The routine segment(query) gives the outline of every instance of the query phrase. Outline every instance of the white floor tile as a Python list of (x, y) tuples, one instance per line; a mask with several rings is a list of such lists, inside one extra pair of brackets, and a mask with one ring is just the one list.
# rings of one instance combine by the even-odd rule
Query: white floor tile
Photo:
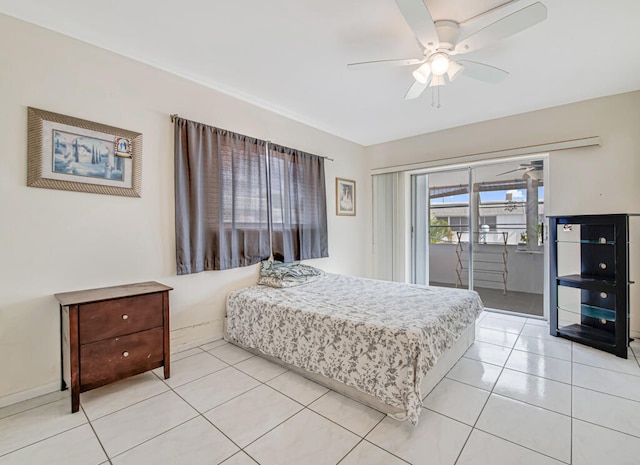
[(175, 388), (202, 377), (220, 370), (228, 366), (228, 365), (205, 351), (200, 354), (183, 359), (171, 364), (171, 374), (170, 378), (165, 380), (163, 376), (163, 367), (157, 368), (154, 372), (170, 387)]
[(107, 458), (90, 425), (86, 424), (36, 443), (4, 456), (0, 457), (0, 465), (50, 464), (81, 465), (97, 465), (103, 463)]
[(469, 425), (473, 426), (478, 418), (489, 396), (490, 392), (446, 378), (437, 385), (425, 399), (423, 403), (424, 407)]
[(446, 375), (447, 378), (471, 385), (489, 391), (493, 388), (503, 368), (498, 366), (463, 357), (454, 366)]
[(0, 421), (0, 456), (23, 447), (87, 423), (86, 415), (81, 411), (71, 415), (71, 404), (69, 399), (64, 399), (40, 406), (5, 418)]
[(477, 326), (492, 329), (505, 331), (516, 334), (516, 335), (520, 333), (525, 323), (525, 318), (518, 318), (512, 317), (511, 319), (507, 319), (502, 317), (495, 316), (492, 314), (487, 316), (478, 323)]
[(533, 353), (514, 350), (509, 357), (505, 367), (510, 369), (519, 371), (565, 383), (571, 383), (571, 362), (550, 357), (547, 357)]
[(309, 408), (360, 436), (364, 437), (384, 416), (384, 414), (335, 392), (331, 391), (308, 406)]
[(268, 385), (276, 389), (291, 398), (304, 405), (309, 404), (330, 390), (293, 372), (289, 371), (267, 382)]
[(609, 429), (587, 423), (573, 419), (573, 439), (572, 443), (573, 453), (572, 465), (601, 465), (605, 464), (626, 465), (637, 465), (640, 455), (640, 439), (636, 437), (617, 432)]
[(157, 465), (186, 465), (212, 463), (216, 464), (230, 457), (240, 450), (234, 444), (206, 420), (199, 416), (182, 424), (139, 445), (112, 459), (113, 465), (138, 465), (147, 463)]
[(406, 465), (406, 462), (394, 456), (380, 448), (366, 441), (363, 441), (341, 461), (339, 465)]
[(219, 405), (252, 389), (260, 384), (258, 381), (239, 371), (232, 367), (228, 367), (215, 373), (206, 376), (176, 389), (176, 392), (200, 412), (203, 413)]
[(423, 410), (420, 416), (418, 425), (414, 426), (407, 422), (399, 422), (387, 416), (365, 439), (411, 463), (416, 464), (428, 463), (430, 465), (453, 465), (455, 462), (471, 431), (469, 426), (428, 410)]
[(170, 391), (106, 416), (92, 422), (94, 428), (109, 457), (113, 457), (186, 421), (197, 416), (197, 412), (175, 394)]
[(144, 400), (169, 390), (169, 387), (151, 372), (146, 372), (109, 385), (104, 386), (81, 394), (80, 399), (81, 405), (89, 419), (93, 420)]
[(219, 347), (213, 349), (208, 352), (219, 358), (227, 363), (232, 365), (247, 359), (253, 357), (254, 355), (247, 351), (239, 347), (232, 344), (226, 344)]
[(640, 402), (640, 377), (632, 375), (579, 364), (573, 364), (573, 385), (633, 400)]
[(480, 327), (476, 328), (475, 337), (476, 341), (485, 342), (509, 348), (512, 348), (519, 337), (515, 334), (504, 331)]
[(546, 320), (540, 319), (531, 318), (527, 318), (526, 323), (527, 324), (532, 325), (543, 326), (549, 328), (548, 322)]
[(514, 349), (560, 359), (564, 360), (571, 361), (571, 344), (567, 344), (559, 342), (533, 337), (520, 336), (514, 347)]
[(360, 438), (352, 433), (306, 408), (299, 413), (262, 437), (245, 449), (247, 453), (262, 465), (334, 465), (349, 452), (358, 442)]
[(516, 371), (505, 369), (502, 373), (494, 388), (494, 392), (507, 397), (554, 411), (566, 415), (571, 415), (571, 385)]
[(573, 387), (573, 417), (582, 420), (593, 423), (628, 434), (640, 437), (640, 402), (625, 399), (577, 387)]
[(563, 463), (556, 460), (484, 432), (475, 429), (472, 433), (459, 458), (456, 465), (560, 465)]
[(464, 357), (499, 366), (504, 366), (509, 356), (511, 349), (491, 344), (475, 341), (464, 355)]
[(236, 454), (230, 458), (224, 461), (221, 465), (257, 465), (257, 463), (246, 454), (241, 451)]
[(573, 362), (605, 369), (631, 374), (636, 376), (640, 376), (640, 368), (631, 351), (628, 351), (628, 358), (624, 359), (603, 351), (579, 344), (573, 344)]
[(549, 328), (546, 326), (535, 325), (529, 324), (525, 324), (522, 331), (520, 335), (527, 337), (533, 337), (552, 341), (560, 343), (565, 344), (571, 345), (571, 341), (563, 338), (550, 335)]
[(0, 408), (0, 420), (9, 416), (19, 413), (44, 405), (58, 401), (66, 398), (70, 405), (71, 402), (70, 397), (70, 390), (63, 391), (57, 391), (37, 397), (21, 402), (13, 404)]
[(230, 343), (228, 343), (228, 342), (223, 339), (219, 339), (217, 340), (200, 346), (201, 350), (209, 351), (215, 348), (224, 346)]
[(199, 348), (194, 348), (190, 349), (174, 353), (171, 354), (171, 363), (177, 362), (179, 360), (190, 357), (191, 356), (200, 354), (204, 351), (203, 350)]
[(274, 378), (287, 371), (287, 369), (279, 365), (257, 356), (238, 363), (234, 367), (238, 369), (262, 382), (266, 382)]
[(571, 458), (571, 418), (563, 415), (494, 394), (492, 394), (476, 425), (478, 429), (494, 435), (565, 462), (569, 463)]
[(302, 409), (301, 405), (268, 386), (262, 385), (243, 394), (207, 412), (205, 416), (228, 437), (241, 447), (246, 446)]
[(503, 313), (498, 311), (488, 311), (487, 314), (492, 317), (512, 322), (521, 323), (526, 323), (527, 318), (525, 316), (521, 316), (520, 314), (516, 315), (507, 313)]

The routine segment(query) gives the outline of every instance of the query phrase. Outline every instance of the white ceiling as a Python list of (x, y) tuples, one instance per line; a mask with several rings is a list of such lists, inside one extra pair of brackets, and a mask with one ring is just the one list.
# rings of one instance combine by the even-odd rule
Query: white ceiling
[[(432, 108), (430, 88), (417, 100), (403, 101), (403, 95), (412, 82), (411, 67), (358, 70), (347, 70), (345, 65), (350, 62), (422, 56), (414, 37), (393, 0), (186, 0), (170, 2), (163, 0), (113, 0), (101, 2), (82, 0), (0, 0), (0, 11), (177, 74), (355, 142), (368, 145), (475, 122), (596, 97), (640, 89), (640, 61), (637, 50), (640, 43), (640, 0), (541, 0), (549, 8), (547, 21), (465, 57), (510, 71), (510, 76), (501, 84), (488, 84), (462, 76), (440, 90), (442, 108)], [(464, 20), (508, 2), (505, 10), (527, 6), (532, 0), (425, 0), (434, 19)]]

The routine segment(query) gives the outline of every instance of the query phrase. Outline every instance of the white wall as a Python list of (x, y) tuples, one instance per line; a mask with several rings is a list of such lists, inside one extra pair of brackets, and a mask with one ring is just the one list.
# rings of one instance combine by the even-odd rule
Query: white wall
[[(545, 188), (550, 200), (545, 205), (545, 215), (615, 213), (640, 213), (640, 91), (586, 101), (474, 124), (377, 145), (366, 148), (373, 167), (377, 168), (429, 161), (440, 160), (443, 166), (448, 164), (447, 158), (596, 136), (601, 136), (601, 146), (554, 152), (548, 158), (549, 178)], [(640, 281), (636, 275), (636, 284), (631, 285), (631, 333), (640, 336)], [(640, 267), (640, 253), (632, 247), (631, 267), (633, 280), (635, 271)]]
[[(325, 270), (367, 277), (371, 264), (371, 183), (363, 147), (335, 137), (199, 85), (98, 48), (0, 14), (0, 138), (3, 142), (0, 166), (0, 215), (2, 219), (0, 247), (0, 404), (50, 390), (60, 382), (58, 306), (53, 293), (150, 280), (156, 280), (176, 288), (170, 294), (172, 348), (221, 336), (225, 297), (230, 290), (256, 282), (257, 266), (221, 272), (210, 272), (178, 277), (175, 266), (173, 172), (173, 128), (168, 115), (173, 114), (336, 159), (326, 163), (327, 197), (330, 258), (309, 261)], [(137, 199), (26, 187), (27, 133), (27, 105), (140, 132), (144, 137), (142, 198)], [(357, 217), (339, 217), (335, 215), (335, 176), (357, 180)]]

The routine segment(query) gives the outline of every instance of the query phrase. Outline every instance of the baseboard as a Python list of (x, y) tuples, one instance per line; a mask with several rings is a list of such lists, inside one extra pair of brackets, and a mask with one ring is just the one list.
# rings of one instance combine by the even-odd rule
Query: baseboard
[(60, 390), (61, 386), (60, 380), (48, 384), (30, 389), (5, 396), (0, 397), (0, 408), (1, 408), (38, 397), (44, 395)]

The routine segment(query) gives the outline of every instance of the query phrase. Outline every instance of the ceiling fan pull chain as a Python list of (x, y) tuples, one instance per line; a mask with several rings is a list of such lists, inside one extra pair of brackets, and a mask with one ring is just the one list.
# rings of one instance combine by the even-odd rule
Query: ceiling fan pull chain
[(438, 94), (437, 99), (438, 101), (437, 108), (440, 108), (441, 107), (440, 100), (440, 86), (437, 86), (438, 90), (437, 91)]

